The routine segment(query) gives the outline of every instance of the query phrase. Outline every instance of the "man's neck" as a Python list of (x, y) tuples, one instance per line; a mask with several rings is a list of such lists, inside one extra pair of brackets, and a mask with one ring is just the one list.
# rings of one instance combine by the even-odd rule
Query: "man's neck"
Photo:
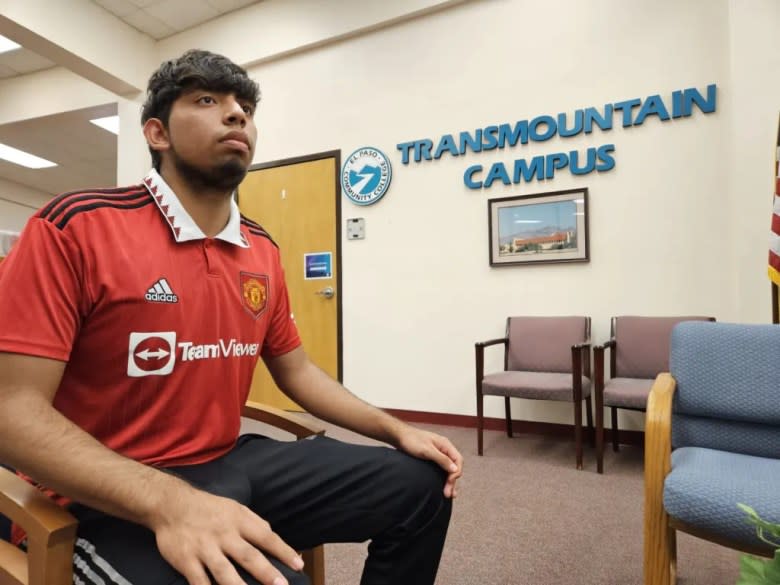
[(210, 190), (202, 188), (195, 188), (187, 182), (176, 172), (172, 172), (168, 169), (160, 169), (160, 175), (174, 192), (184, 208), (196, 224), (207, 237), (212, 238), (221, 232), (228, 223), (230, 216), (232, 191)]

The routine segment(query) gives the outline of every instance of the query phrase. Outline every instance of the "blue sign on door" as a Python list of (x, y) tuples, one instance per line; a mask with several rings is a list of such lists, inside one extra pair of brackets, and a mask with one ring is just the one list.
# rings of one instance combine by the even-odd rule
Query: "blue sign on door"
[(321, 279), (332, 278), (332, 256), (331, 252), (320, 252), (318, 253), (310, 253), (304, 254), (304, 279)]

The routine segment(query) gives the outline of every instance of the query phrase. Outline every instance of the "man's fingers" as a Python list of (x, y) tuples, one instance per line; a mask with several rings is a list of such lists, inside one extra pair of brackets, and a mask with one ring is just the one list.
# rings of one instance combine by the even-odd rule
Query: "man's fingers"
[[(233, 565), (221, 550), (214, 550), (203, 559), (204, 563), (215, 580), (220, 585), (247, 585), (241, 578)], [(271, 585), (272, 581), (261, 581), (265, 585)]]
[(435, 444), (430, 455), (430, 459), (439, 465), (443, 469), (449, 473), (453, 473), (458, 469), (454, 461), (439, 448)]
[(249, 543), (256, 545), (260, 550), (273, 556), (294, 570), (299, 571), (303, 569), (303, 560), (297, 552), (280, 538), (276, 533), (272, 531), (270, 526), (266, 521), (252, 513), (252, 517), (246, 525), (242, 527), (242, 537), (246, 539)]
[(226, 548), (225, 552), (231, 558), (253, 576), (265, 585), (287, 585), (287, 581), (279, 571), (257, 548), (245, 541), (241, 540), (235, 544)]
[(199, 562), (195, 561), (184, 567), (175, 567), (187, 581), (188, 585), (210, 585), (210, 581), (203, 568)]
[(442, 465), (443, 468), (450, 473), (462, 473), (462, 456), (449, 440), (443, 437), (437, 436), (438, 441), (434, 441), (434, 444), (438, 450), (445, 455), (449, 461), (447, 466)]

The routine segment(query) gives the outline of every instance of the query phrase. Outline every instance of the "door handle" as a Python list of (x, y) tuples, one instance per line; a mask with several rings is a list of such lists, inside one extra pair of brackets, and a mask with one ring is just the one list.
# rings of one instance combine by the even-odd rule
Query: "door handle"
[(317, 293), (314, 293), (321, 296), (324, 298), (329, 299), (333, 297), (335, 293), (334, 288), (329, 286), (315, 292)]

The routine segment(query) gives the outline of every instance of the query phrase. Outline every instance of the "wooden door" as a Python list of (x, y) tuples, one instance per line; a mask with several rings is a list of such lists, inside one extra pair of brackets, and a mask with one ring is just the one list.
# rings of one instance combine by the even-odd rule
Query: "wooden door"
[[(238, 203), (243, 214), (261, 225), (279, 246), (289, 292), (292, 311), (305, 349), (311, 360), (338, 381), (342, 380), (341, 341), (340, 260), (340, 203), (338, 184), (340, 161), (339, 150), (322, 154), (253, 166), (238, 190)], [(250, 399), (288, 410), (302, 410), (299, 406), (287, 397), (277, 388), (261, 359), (256, 368), (250, 393)], [(304, 264), (305, 254), (331, 254), (331, 274), (328, 278), (311, 264), (307, 277)]]

